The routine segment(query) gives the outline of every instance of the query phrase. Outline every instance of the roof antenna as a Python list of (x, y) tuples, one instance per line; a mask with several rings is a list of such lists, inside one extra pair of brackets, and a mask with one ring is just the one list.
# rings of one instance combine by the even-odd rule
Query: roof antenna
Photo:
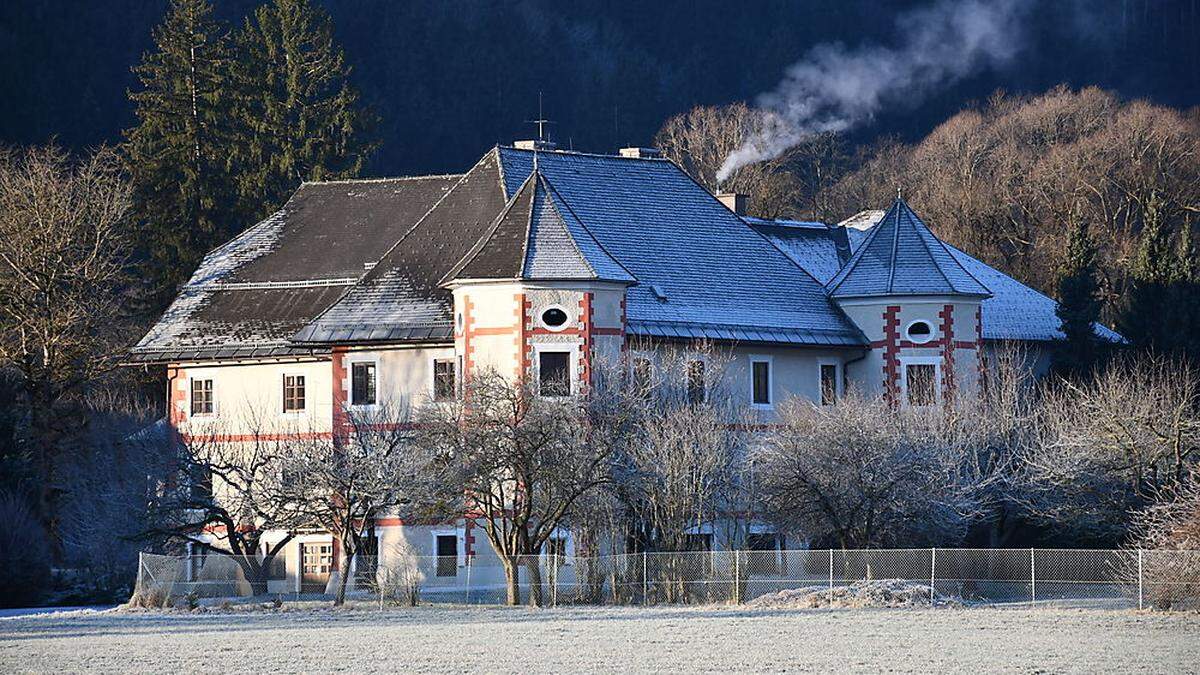
[(902, 189), (900, 185), (897, 185), (896, 190), (896, 197), (897, 201), (901, 201), (902, 199)]
[(526, 123), (537, 125), (538, 135), (538, 141), (542, 142), (546, 141), (545, 126), (555, 124), (556, 122), (545, 118), (543, 111), (543, 93), (539, 90), (538, 99), (539, 103), (538, 110), (538, 115), (537, 119), (531, 120), (526, 120)]

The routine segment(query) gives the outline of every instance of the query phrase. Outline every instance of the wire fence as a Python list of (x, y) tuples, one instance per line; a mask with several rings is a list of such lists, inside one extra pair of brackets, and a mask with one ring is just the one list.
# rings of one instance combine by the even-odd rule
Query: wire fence
[[(519, 558), (508, 575), (501, 559), (446, 556), (387, 555), (379, 557), (355, 556), (345, 583), (348, 599), (386, 604), (535, 604), (544, 606), (745, 603), (769, 604), (776, 598), (799, 598), (811, 606), (834, 606), (843, 599), (881, 587), (904, 590), (909, 603), (1010, 604), (1014, 603), (1122, 608), (1186, 608), (1200, 606), (1200, 551), (1041, 549), (936, 549), (709, 551), (580, 557), (549, 554)], [(142, 553), (133, 604), (158, 607), (194, 606), (213, 599), (268, 601), (332, 600), (342, 577), (332, 559), (309, 561), (277, 557), (272, 563), (211, 553), (201, 556), (167, 556)]]

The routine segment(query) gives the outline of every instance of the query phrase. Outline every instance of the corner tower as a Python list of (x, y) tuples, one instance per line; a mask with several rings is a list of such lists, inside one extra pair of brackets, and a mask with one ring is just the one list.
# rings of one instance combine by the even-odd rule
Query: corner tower
[(510, 199), (491, 227), (441, 281), (453, 293), (455, 350), (465, 378), (477, 370), (492, 370), (515, 379), (533, 378), (544, 395), (562, 395), (587, 389), (598, 360), (618, 357), (625, 340), (625, 290), (637, 280), (601, 246), (535, 164), (532, 173)]
[(826, 288), (832, 298), (866, 335), (872, 345), (867, 357), (853, 366), (849, 376), (873, 391), (881, 391), (893, 405), (931, 405), (951, 398), (958, 390), (977, 386), (981, 364), (981, 302), (992, 293), (962, 266), (902, 199), (898, 198)]

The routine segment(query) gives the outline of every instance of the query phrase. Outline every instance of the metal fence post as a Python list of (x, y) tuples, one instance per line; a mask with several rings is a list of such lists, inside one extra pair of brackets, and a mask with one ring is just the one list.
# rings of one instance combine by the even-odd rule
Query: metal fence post
[(931, 550), (930, 595), (930, 606), (934, 605), (935, 586), (936, 574), (936, 547), (930, 549)]
[(471, 577), (473, 555), (465, 555), (466, 577), (466, 583), (465, 604), (470, 604)]
[(832, 547), (829, 551), (829, 579), (828, 592), (830, 609), (832, 609), (833, 595), (834, 560), (834, 553)]
[(1144, 591), (1143, 572), (1144, 568), (1143, 563), (1143, 549), (1139, 548), (1138, 551), (1138, 606), (1139, 610), (1144, 609)]
[(735, 549), (734, 553), (732, 599), (734, 604), (741, 604), (740, 581), (740, 555), (741, 551)]
[(551, 603), (552, 607), (557, 607), (558, 576), (559, 566), (557, 551), (551, 554), (551, 577), (552, 581), (551, 596)]
[(648, 551), (643, 551), (643, 605), (648, 605), (649, 596), (648, 595)]
[(1031, 588), (1031, 604), (1036, 603), (1036, 577), (1035, 554), (1035, 549), (1031, 548), (1030, 551), (1030, 566)]

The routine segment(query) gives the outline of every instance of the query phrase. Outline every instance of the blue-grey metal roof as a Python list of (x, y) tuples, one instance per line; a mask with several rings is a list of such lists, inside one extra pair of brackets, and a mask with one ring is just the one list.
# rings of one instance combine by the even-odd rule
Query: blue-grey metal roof
[[(945, 244), (947, 250), (962, 267), (991, 291), (992, 295), (981, 301), (982, 336), (989, 340), (1051, 341), (1063, 338), (1054, 300), (949, 244)], [(815, 227), (802, 231), (797, 228), (778, 229), (768, 235), (782, 250), (824, 282), (828, 283), (837, 274), (837, 270), (830, 272), (831, 261), (848, 255), (839, 251), (844, 245), (857, 252), (886, 213), (882, 211), (865, 211), (828, 230), (828, 236), (822, 238), (814, 235)], [(1112, 342), (1122, 342), (1124, 338), (1109, 328), (1097, 322), (1095, 329), (1098, 336)], [(769, 227), (776, 222), (747, 219), (757, 228)], [(796, 245), (788, 238), (803, 238), (803, 245)]]
[(833, 298), (868, 297), (900, 295), (958, 295), (982, 297), (991, 296), (991, 291), (960, 264), (902, 199), (897, 199), (844, 266), (826, 286)]
[[(668, 160), (556, 152), (538, 152), (538, 166), (563, 206), (578, 220), (611, 257), (638, 280), (626, 293), (626, 315), (631, 326), (713, 326), (715, 332), (734, 336), (722, 339), (740, 339), (726, 326), (751, 331), (773, 331), (795, 343), (861, 345), (865, 341), (860, 332), (830, 300), (818, 282)], [(514, 195), (533, 169), (533, 151), (499, 148), (506, 193)]]

